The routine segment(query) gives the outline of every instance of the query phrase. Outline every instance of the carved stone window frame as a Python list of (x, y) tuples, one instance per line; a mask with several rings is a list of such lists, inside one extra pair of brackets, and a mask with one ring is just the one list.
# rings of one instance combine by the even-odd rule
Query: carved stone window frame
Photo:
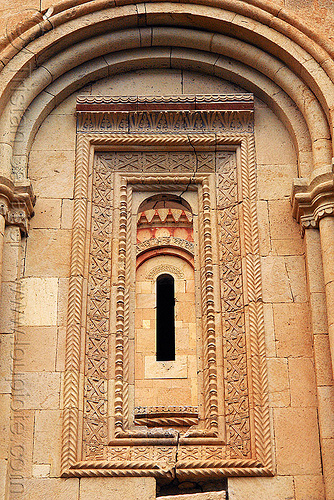
[[(84, 132), (79, 124), (77, 138), (74, 213), (71, 270), (69, 293), (64, 396), (62, 467), (63, 477), (104, 476), (153, 476), (163, 481), (176, 476), (181, 480), (192, 478), (210, 478), (235, 475), (272, 475), (271, 442), (268, 399), (260, 261), (256, 207), (256, 173), (254, 139), (252, 131), (238, 132), (229, 130), (223, 132), (157, 133), (157, 129), (144, 133), (107, 132), (99, 130), (92, 133)], [(205, 341), (207, 362), (214, 358), (214, 368), (206, 381), (209, 428), (188, 438), (180, 449), (176, 463), (175, 437), (171, 436), (132, 434), (124, 425), (124, 385), (124, 369), (127, 365), (123, 342), (124, 323), (129, 302), (127, 291), (131, 270), (128, 264), (131, 253), (131, 236), (129, 232), (131, 213), (131, 185), (139, 185), (143, 180), (143, 174), (119, 173), (119, 224), (117, 230), (119, 241), (117, 253), (111, 247), (112, 228), (110, 219), (111, 201), (107, 196), (98, 195), (103, 206), (105, 230), (110, 237), (104, 252), (112, 254), (113, 266), (116, 258), (118, 268), (116, 330), (119, 342), (115, 347), (116, 368), (115, 387), (110, 397), (115, 400), (115, 436), (108, 444), (113, 450), (106, 455), (97, 441), (94, 458), (83, 459), (85, 397), (85, 367), (90, 361), (85, 353), (87, 309), (87, 279), (90, 265), (94, 266), (89, 251), (93, 230), (90, 222), (95, 209), (90, 197), (95, 152), (101, 150), (133, 150), (144, 148), (187, 148), (190, 143), (193, 150), (217, 150), (221, 148), (236, 152), (238, 168), (237, 180), (239, 195), (232, 208), (242, 204), (240, 223), (243, 227), (239, 256), (233, 256), (233, 251), (227, 250), (220, 272), (224, 266), (227, 275), (233, 266), (240, 270), (239, 291), (243, 299), (242, 312), (244, 316), (243, 340), (231, 337), (229, 345), (223, 349), (223, 366), (225, 383), (226, 444), (221, 438), (225, 433), (216, 433), (217, 381), (217, 368), (214, 337)], [(210, 241), (212, 208), (209, 195), (215, 195), (216, 186), (212, 184), (212, 176), (205, 173), (145, 174), (145, 185), (170, 182), (188, 185), (200, 186), (203, 213), (200, 238), (206, 266), (202, 283), (202, 305), (210, 324), (215, 299), (212, 268), (212, 245)], [(238, 456), (239, 429), (243, 426), (242, 434), (250, 441), (247, 456)], [(239, 387), (246, 386), (248, 409), (242, 408), (244, 402), (239, 398), (237, 385), (232, 380), (238, 378)], [(103, 426), (109, 426), (107, 409), (105, 423), (94, 433), (102, 439), (109, 439)], [(230, 224), (228, 212), (231, 207), (227, 201), (226, 206), (221, 206), (223, 224)], [(102, 359), (94, 360), (104, 364), (103, 370), (108, 370), (108, 351)], [(108, 407), (108, 392), (97, 403)], [(207, 122), (213, 110), (205, 109), (202, 114)], [(239, 310), (232, 310), (230, 316), (237, 323)], [(232, 343), (244, 342), (242, 353)], [(225, 322), (229, 322), (228, 305), (223, 316)], [(236, 115), (236, 110), (223, 109), (225, 114)], [(241, 119), (247, 124), (249, 111), (240, 110), (239, 114), (248, 113), (248, 117)], [(221, 177), (227, 179), (232, 175), (227, 170)], [(242, 414), (245, 410), (249, 416), (242, 422)], [(106, 258), (107, 274), (112, 275)], [(218, 231), (219, 227), (214, 222), (213, 229)], [(103, 286), (111, 287), (111, 283), (104, 282)], [(157, 113), (146, 108), (146, 113)], [(214, 331), (210, 326), (205, 331)], [(113, 110), (117, 122), (117, 111)]]

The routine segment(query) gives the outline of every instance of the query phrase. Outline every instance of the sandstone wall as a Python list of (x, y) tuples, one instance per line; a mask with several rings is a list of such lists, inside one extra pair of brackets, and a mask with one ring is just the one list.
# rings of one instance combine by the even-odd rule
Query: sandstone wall
[[(22, 441), (26, 491), (24, 499), (44, 499), (50, 490), (60, 499), (89, 499), (101, 495), (102, 490), (113, 494), (115, 499), (154, 498), (154, 480), (145, 479), (67, 479), (60, 479), (62, 376), (64, 369), (66, 318), (72, 220), (75, 140), (75, 100), (77, 94), (73, 94), (46, 118), (36, 136), (30, 156), (28, 174), (33, 183), (37, 198), (34, 217), (31, 222), (29, 237), (24, 242), (22, 252), (23, 263), (21, 337), (25, 341), (20, 369), (24, 383), (23, 401), (27, 420)], [(264, 500), (272, 499), (319, 500), (324, 499), (317, 420), (317, 401), (304, 255), (305, 249), (298, 225), (290, 215), (290, 195), (292, 179), (298, 175), (294, 147), (286, 129), (270, 109), (256, 98), (255, 122), (258, 192), (258, 210), (263, 280), (263, 289), (272, 428), (276, 477), (270, 478), (229, 478), (230, 499), (237, 500), (249, 499)], [(240, 88), (218, 79), (186, 71), (143, 70), (108, 78), (92, 84), (78, 92), (95, 95), (143, 94), (156, 95), (191, 93), (218, 93), (241, 92)], [(9, 422), (7, 417), (3, 424), (9, 431)], [(4, 405), (8, 397), (4, 394)]]
[[(155, 480), (151, 478), (100, 478), (60, 479), (60, 470), (66, 325), (73, 213), (73, 198), (76, 134), (75, 104), (77, 95), (150, 95), (230, 93), (244, 92), (242, 88), (220, 79), (185, 70), (144, 69), (106, 78), (91, 84), (72, 94), (46, 117), (36, 135), (29, 157), (28, 176), (32, 183), (37, 199), (28, 237), (21, 241), (19, 228), (13, 226), (2, 230), (4, 238), (2, 285), (2, 300), (0, 311), (0, 412), (2, 416), (1, 428), (4, 437), (0, 442), (0, 499), (42, 500), (49, 498), (84, 500), (113, 498), (117, 500), (153, 500), (155, 496)], [(229, 500), (333, 500), (333, 491), (325, 496), (322, 472), (332, 473), (334, 410), (333, 384), (325, 310), (325, 298), (320, 253), (308, 267), (304, 253), (320, 246), (318, 232), (310, 232), (307, 240), (301, 237), (299, 224), (292, 218), (290, 199), (293, 178), (310, 174), (311, 165), (302, 165), (300, 171), (292, 137), (278, 117), (264, 102), (255, 98), (255, 131), (258, 197), (257, 206), (259, 226), (271, 423), (275, 477), (257, 478), (228, 478)], [(273, 4), (288, 8), (300, 19), (329, 40), (333, 40), (334, 7), (332, 0), (267, 0)], [(14, 5), (6, 0), (0, 0), (0, 34), (5, 35), (27, 16), (56, 4), (47, 0), (16, 1)], [(22, 277), (19, 293), (14, 295), (18, 272)], [(13, 355), (14, 329), (17, 335), (16, 351)], [(311, 307), (320, 313), (311, 315)], [(13, 379), (13, 357), (16, 365)]]

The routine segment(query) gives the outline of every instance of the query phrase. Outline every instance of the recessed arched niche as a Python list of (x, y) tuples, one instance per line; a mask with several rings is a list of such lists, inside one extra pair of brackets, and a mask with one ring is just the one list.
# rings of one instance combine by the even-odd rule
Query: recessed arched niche
[[(198, 365), (197, 354), (196, 301), (195, 295), (193, 214), (190, 204), (181, 196), (170, 193), (159, 193), (145, 199), (138, 208), (137, 223), (137, 252), (135, 324), (135, 421), (136, 425), (169, 426), (177, 422), (179, 427), (186, 427), (188, 423), (195, 423), (198, 416)], [(192, 414), (192, 420), (182, 421), (182, 407), (187, 407), (187, 412)]]

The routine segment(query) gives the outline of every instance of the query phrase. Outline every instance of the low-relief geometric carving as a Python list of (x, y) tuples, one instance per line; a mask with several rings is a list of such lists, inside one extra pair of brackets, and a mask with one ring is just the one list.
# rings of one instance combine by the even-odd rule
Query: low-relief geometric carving
[[(76, 161), (76, 182), (64, 398), (63, 475), (68, 477), (97, 476), (153, 476), (162, 481), (212, 478), (233, 475), (271, 475), (271, 444), (268, 403), (256, 205), (256, 177), (251, 96), (241, 94), (233, 101), (233, 96), (202, 96), (163, 98), (80, 98), (78, 102), (78, 129)], [(185, 251), (195, 260), (195, 272), (200, 285), (196, 293), (201, 307), (201, 332), (198, 348), (201, 355), (198, 379), (200, 398), (198, 406), (165, 406), (135, 407), (133, 399), (131, 321), (134, 304), (132, 292), (136, 255), (166, 246)], [(138, 191), (183, 193), (187, 190), (195, 192), (198, 202), (195, 243), (171, 236), (150, 239), (136, 245), (132, 203), (133, 193)], [(178, 269), (163, 265), (152, 269), (146, 278), (153, 279), (161, 272), (169, 272), (183, 278)], [(168, 108), (160, 112), (148, 107), (157, 103)], [(80, 355), (80, 343), (85, 331), (85, 350)], [(142, 111), (133, 111), (131, 106), (147, 106)], [(84, 373), (79, 377), (80, 366), (84, 366)], [(130, 112), (124, 113), (125, 102)]]

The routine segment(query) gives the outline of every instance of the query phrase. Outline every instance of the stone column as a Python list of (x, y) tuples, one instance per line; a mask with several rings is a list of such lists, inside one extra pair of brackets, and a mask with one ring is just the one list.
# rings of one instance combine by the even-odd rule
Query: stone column
[[(320, 445), (323, 467), (323, 474), (325, 485), (326, 499), (334, 499), (333, 466), (333, 439), (334, 435), (332, 427), (332, 422), (334, 415), (331, 416), (331, 401), (334, 401), (334, 392), (328, 328), (325, 285), (324, 276), (326, 272), (323, 268), (322, 259), (324, 249), (322, 242), (324, 235), (320, 236), (319, 230), (314, 228), (310, 228), (305, 230), (306, 256), (306, 267), (308, 282), (310, 306), (311, 306), (311, 318), (313, 338), (315, 370), (319, 419)], [(325, 242), (329, 248), (329, 240)], [(330, 219), (334, 224), (334, 218)], [(334, 274), (334, 267), (331, 272)]]
[[(1, 271), (2, 270), (3, 254), (4, 234), (5, 230), (5, 216), (6, 215), (2, 214), (0, 216), (0, 270)], [(0, 271), (0, 287), (0, 291), (1, 289), (1, 285), (2, 273)]]
[(13, 418), (15, 419), (15, 382), (14, 378), (16, 349), (15, 344), (17, 315), (18, 287), (20, 267), (21, 233), (27, 234), (28, 220), (33, 214), (34, 197), (29, 183), (22, 183), (18, 187), (9, 179), (0, 176), (0, 288), (1, 292), (0, 299), (0, 411), (2, 420), (0, 442), (0, 500), (7, 498), (6, 492), (21, 485), (15, 483), (17, 475), (11, 468), (13, 450), (17, 450), (17, 436), (14, 435)]
[(332, 172), (315, 177), (310, 183), (303, 179), (296, 179), (292, 196), (293, 212), (295, 217), (301, 224), (305, 238), (306, 248), (306, 266), (308, 281), (314, 351), (315, 372), (316, 378), (320, 441), (326, 496), (326, 500), (334, 500), (334, 484), (332, 479), (334, 472), (334, 399), (333, 373), (334, 361), (334, 216), (334, 181)]
[(321, 244), (321, 250), (323, 266), (323, 272), (326, 296), (327, 310), (328, 328), (329, 342), (331, 355), (333, 374), (334, 372), (334, 216), (328, 216), (320, 219), (319, 221), (319, 225)]

